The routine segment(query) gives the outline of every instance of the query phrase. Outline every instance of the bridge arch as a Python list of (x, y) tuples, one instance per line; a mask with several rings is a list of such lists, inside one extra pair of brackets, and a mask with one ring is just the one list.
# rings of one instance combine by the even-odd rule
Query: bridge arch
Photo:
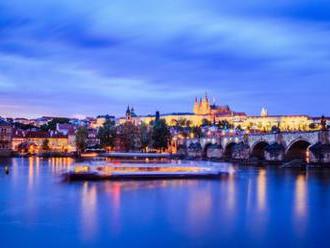
[(254, 157), (260, 159), (260, 160), (264, 160), (265, 158), (265, 150), (268, 145), (269, 147), (269, 143), (268, 142), (264, 140), (260, 140), (253, 145), (250, 150), (251, 151), (250, 156), (250, 157)]
[(306, 161), (309, 149), (309, 147), (312, 145), (307, 139), (299, 138), (290, 143), (287, 147), (285, 154), (285, 156), (286, 160), (290, 160), (299, 159)]
[(223, 149), (221, 144), (213, 143), (209, 143), (207, 144), (206, 144), (204, 149), (203, 152), (203, 157), (206, 158), (221, 158), (223, 153)]
[(236, 144), (235, 142), (230, 142), (225, 146), (224, 151), (223, 157), (226, 159), (231, 159), (233, 154), (233, 149)]
[(209, 143), (205, 144), (205, 145), (203, 149), (203, 154), (202, 154), (205, 159), (207, 156), (207, 152), (209, 148), (213, 145), (212, 143)]

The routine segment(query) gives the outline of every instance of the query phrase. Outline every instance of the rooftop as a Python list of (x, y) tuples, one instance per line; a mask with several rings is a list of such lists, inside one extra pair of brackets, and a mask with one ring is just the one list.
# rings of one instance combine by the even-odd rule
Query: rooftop
[(6, 121), (0, 118), (0, 126), (11, 126), (10, 123), (9, 123)]

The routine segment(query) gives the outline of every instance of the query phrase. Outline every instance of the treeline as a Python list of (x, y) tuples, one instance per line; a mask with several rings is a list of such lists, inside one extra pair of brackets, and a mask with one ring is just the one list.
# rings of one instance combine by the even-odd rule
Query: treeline
[[(118, 147), (122, 150), (127, 152), (130, 151), (145, 151), (149, 148), (154, 149), (159, 151), (167, 149), (171, 138), (171, 134), (168, 126), (164, 120), (158, 120), (153, 122), (152, 125), (147, 125), (143, 123), (139, 125), (134, 125), (133, 123), (129, 122), (120, 125), (116, 125), (113, 121), (108, 120), (98, 131), (97, 138), (99, 138), (101, 147), (106, 149), (111, 148)], [(87, 147), (88, 133), (88, 129), (85, 127), (80, 127), (76, 133), (76, 143), (78, 152), (84, 151)]]

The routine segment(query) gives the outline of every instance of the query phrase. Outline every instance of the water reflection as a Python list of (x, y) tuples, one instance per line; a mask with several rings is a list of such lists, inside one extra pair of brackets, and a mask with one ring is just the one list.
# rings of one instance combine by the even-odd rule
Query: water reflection
[(88, 182), (84, 182), (82, 187), (81, 196), (81, 216), (82, 226), (81, 224), (82, 230), (82, 239), (86, 240), (90, 240), (94, 238), (96, 234), (97, 230), (97, 222), (98, 224), (97, 216), (97, 189), (95, 184), (92, 184), (92, 185)]
[(51, 157), (53, 158), (48, 158), (48, 164), (50, 165), (50, 169), (52, 173), (60, 173), (64, 170), (71, 169), (69, 168), (73, 165), (74, 161), (75, 160), (69, 157)]
[(12, 165), (11, 172), (10, 172), (13, 179), (12, 181), (14, 185), (16, 185), (18, 178), (19, 169), (18, 166), (18, 160), (16, 159), (12, 159)]
[(33, 186), (34, 182), (34, 163), (33, 159), (35, 158), (31, 157), (28, 160), (28, 171), (29, 169), (28, 178), (28, 188), (31, 190)]
[(307, 207), (307, 193), (306, 176), (305, 174), (301, 174), (297, 176), (295, 184), (295, 199), (294, 203), (295, 207), (295, 212), (296, 216), (300, 217), (304, 217), (306, 215)]
[(211, 193), (210, 188), (207, 187), (203, 189), (195, 190), (189, 194), (188, 208), (187, 215), (187, 223), (190, 231), (190, 235), (202, 235), (205, 228), (211, 220), (211, 209), (213, 204), (212, 199), (213, 199)]
[(235, 188), (235, 175), (232, 173), (230, 173), (228, 179), (228, 184), (227, 203), (228, 209), (230, 212), (234, 212), (235, 208), (235, 199), (236, 195)]
[(257, 202), (259, 211), (264, 211), (266, 207), (266, 189), (267, 191), (266, 184), (267, 179), (266, 174), (266, 169), (264, 168), (260, 168), (259, 173), (257, 180)]
[(117, 233), (119, 233), (121, 227), (120, 222), (120, 216), (121, 198), (121, 190), (122, 184), (118, 182), (115, 182), (112, 187), (113, 188), (112, 193), (112, 206), (113, 204), (112, 211), (112, 215), (113, 219), (112, 224), (113, 230)]
[[(0, 230), (2, 241), (23, 246), (22, 240), (29, 240), (32, 246), (38, 246), (41, 237), (49, 242), (60, 242), (64, 246), (81, 246), (85, 244), (104, 246), (110, 244), (114, 246), (147, 246), (147, 244), (160, 242), (165, 246), (195, 246), (206, 247), (232, 244), (237, 247), (249, 243), (253, 247), (262, 247), (271, 244), (294, 244), (298, 239), (298, 244), (310, 246), (317, 236), (322, 238), (321, 247), (328, 245), (327, 233), (330, 228), (329, 208), (330, 202), (329, 171), (308, 171), (309, 174), (275, 168), (240, 167), (234, 172), (215, 180), (174, 180), (142, 181), (70, 183), (53, 180), (73, 163), (73, 159), (57, 158), (16, 158), (0, 164), (10, 166), (10, 174), (0, 178), (0, 221)], [(21, 239), (16, 239), (19, 232)]]

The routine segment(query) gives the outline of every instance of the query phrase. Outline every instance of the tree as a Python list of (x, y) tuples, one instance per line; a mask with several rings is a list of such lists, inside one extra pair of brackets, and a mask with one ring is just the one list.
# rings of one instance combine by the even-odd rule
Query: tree
[(271, 129), (272, 133), (279, 133), (281, 131), (279, 127), (275, 125), (274, 126), (273, 125)]
[(187, 120), (186, 122), (186, 126), (189, 127), (191, 127), (192, 123), (192, 121), (191, 120)]
[(230, 129), (233, 128), (233, 125), (231, 124), (226, 120), (221, 120), (223, 121), (219, 121), (217, 125), (219, 128), (219, 129), (224, 130)]
[(160, 121), (155, 121), (152, 131), (152, 137), (153, 147), (156, 149), (161, 149), (159, 150), (165, 149), (167, 148), (171, 137), (169, 129), (165, 121), (166, 120), (158, 120)]
[[(178, 121), (176, 119), (172, 119), (170, 122), (171, 126), (177, 126), (178, 125)], [(150, 125), (153, 125), (153, 123), (150, 123)]]
[(55, 131), (56, 129), (57, 124), (61, 124), (70, 123), (70, 119), (66, 118), (55, 118), (53, 119), (46, 124), (43, 125), (39, 128), (43, 131), (51, 131), (49, 130)]
[(127, 152), (138, 149), (141, 147), (139, 133), (138, 127), (133, 124), (130, 122), (126, 122), (118, 127), (117, 132), (117, 138), (118, 136), (120, 142), (120, 146)]
[(177, 125), (181, 127), (187, 126), (186, 125), (187, 120), (184, 118), (179, 118), (177, 122)]
[(205, 119), (202, 119), (202, 126), (211, 126), (212, 123), (207, 119), (203, 118)]
[(194, 137), (199, 138), (203, 137), (202, 136), (202, 131), (201, 127), (195, 126), (193, 127), (192, 128), (192, 132), (194, 135)]
[(39, 129), (35, 126), (30, 124), (25, 124), (16, 122), (16, 123), (13, 124), (13, 125), (15, 128), (24, 130)]
[(141, 149), (145, 151), (147, 147), (151, 144), (151, 133), (150, 129), (146, 124), (142, 123), (139, 128), (140, 139)]
[(113, 121), (109, 120), (107, 120), (99, 130), (98, 133), (98, 137), (100, 140), (101, 146), (104, 147), (113, 147), (115, 143), (116, 133), (115, 123)]
[(236, 128), (237, 131), (243, 131), (243, 129), (241, 125), (238, 125)]
[(46, 152), (50, 150), (49, 143), (49, 139), (44, 139), (42, 143), (41, 150), (42, 148), (42, 151)]
[(317, 127), (315, 123), (310, 123), (309, 126), (310, 129), (316, 129)]
[(88, 133), (88, 129), (86, 127), (82, 126), (83, 127), (79, 127), (76, 133), (76, 144), (77, 150), (79, 154), (85, 150), (87, 146)]

